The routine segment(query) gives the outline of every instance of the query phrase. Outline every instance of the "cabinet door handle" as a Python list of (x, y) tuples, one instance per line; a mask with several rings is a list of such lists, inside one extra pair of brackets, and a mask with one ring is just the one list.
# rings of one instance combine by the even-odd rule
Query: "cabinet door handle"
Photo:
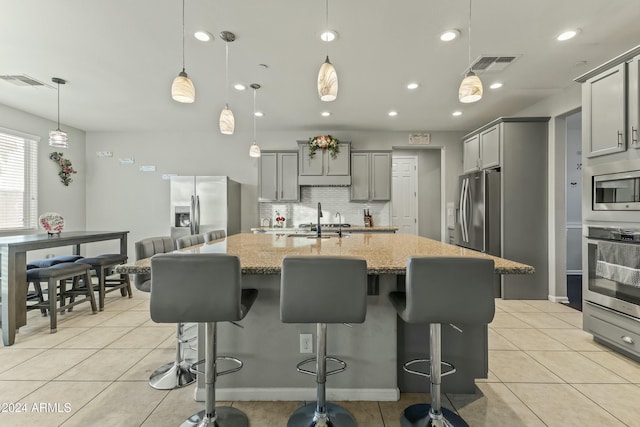
[(638, 129), (634, 127), (631, 128), (631, 130), (632, 144), (634, 145), (638, 144)]
[(621, 147), (624, 145), (624, 140), (623, 133), (619, 131), (618, 132), (618, 146)]
[(277, 189), (274, 193), (274, 200), (277, 200)]
[(634, 343), (634, 341), (632, 337), (628, 336), (622, 336), (621, 338), (623, 342), (627, 343), (628, 344), (633, 345)]

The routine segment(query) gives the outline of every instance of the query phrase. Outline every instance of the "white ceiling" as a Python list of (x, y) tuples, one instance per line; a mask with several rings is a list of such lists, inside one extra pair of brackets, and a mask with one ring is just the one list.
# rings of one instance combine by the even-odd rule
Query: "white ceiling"
[[(336, 130), (358, 129), (412, 131), (470, 130), (500, 116), (508, 116), (571, 85), (574, 78), (640, 43), (640, 0), (474, 0), (472, 16), (472, 55), (522, 55), (503, 72), (481, 74), (486, 94), (480, 102), (464, 105), (457, 100), (457, 89), (468, 65), (468, 0), (330, 0), (329, 26), (339, 32), (339, 39), (329, 45), (329, 56), (337, 69), (340, 89), (336, 102), (320, 102), (316, 88), (317, 72), (325, 57), (327, 45), (318, 38), (325, 25), (325, 0), (186, 0), (186, 70), (196, 86), (196, 103), (184, 105), (171, 100), (170, 85), (181, 68), (182, 4), (180, 0), (0, 0), (0, 74), (26, 74), (49, 85), (53, 76), (69, 80), (61, 89), (61, 122), (87, 131), (184, 130), (214, 131), (225, 100), (225, 47), (218, 35), (223, 30), (234, 32), (237, 38), (230, 46), (229, 83), (262, 84), (257, 94), (258, 109), (266, 113), (259, 121), (259, 129)], [(0, 103), (50, 119), (56, 120), (56, 91), (49, 88), (18, 87), (0, 80)], [(229, 104), (236, 115), (236, 127), (252, 127), (253, 90), (239, 92), (229, 88)], [(582, 28), (580, 36), (560, 44), (554, 37), (570, 26)], [(438, 35), (448, 28), (458, 28), (463, 36), (454, 42), (442, 43)], [(202, 44), (191, 35), (200, 28), (215, 34), (215, 41)], [(487, 89), (495, 79), (505, 83), (501, 90)], [(413, 92), (404, 87), (411, 80), (422, 85)], [(329, 119), (319, 116), (324, 109), (333, 112)], [(400, 113), (393, 119), (386, 115), (392, 108)], [(461, 117), (451, 117), (454, 109), (464, 112)]]

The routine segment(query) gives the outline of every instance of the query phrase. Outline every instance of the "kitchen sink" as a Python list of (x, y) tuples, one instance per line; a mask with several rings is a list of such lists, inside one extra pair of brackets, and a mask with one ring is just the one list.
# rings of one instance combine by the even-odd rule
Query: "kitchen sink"
[[(288, 234), (287, 237), (294, 237), (312, 239), (317, 239), (317, 237), (313, 234)], [(323, 235), (319, 238), (324, 239), (335, 238), (339, 238), (338, 234), (334, 234), (332, 235)], [(347, 238), (351, 236), (348, 234), (343, 234), (342, 238)]]

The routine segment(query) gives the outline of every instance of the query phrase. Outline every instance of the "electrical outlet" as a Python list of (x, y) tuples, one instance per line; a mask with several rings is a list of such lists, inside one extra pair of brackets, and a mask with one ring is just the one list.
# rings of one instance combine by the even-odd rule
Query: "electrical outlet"
[(311, 334), (300, 334), (300, 353), (312, 353), (313, 351), (313, 345), (312, 341), (313, 339), (313, 335)]

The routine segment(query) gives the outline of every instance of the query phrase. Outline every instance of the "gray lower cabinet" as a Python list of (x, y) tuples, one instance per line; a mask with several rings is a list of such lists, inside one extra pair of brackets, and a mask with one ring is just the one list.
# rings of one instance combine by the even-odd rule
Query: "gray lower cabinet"
[(391, 153), (387, 151), (352, 151), (351, 156), (351, 174), (350, 201), (387, 201), (391, 200)]
[(613, 348), (637, 360), (640, 360), (640, 336), (637, 332), (640, 328), (640, 321), (630, 316), (625, 315), (610, 309), (592, 303), (587, 301), (583, 306), (583, 326), (584, 330), (591, 333), (596, 341)]
[(298, 151), (281, 151), (277, 152), (263, 151), (260, 158), (259, 167), (259, 202), (286, 201), (299, 201), (298, 168)]

